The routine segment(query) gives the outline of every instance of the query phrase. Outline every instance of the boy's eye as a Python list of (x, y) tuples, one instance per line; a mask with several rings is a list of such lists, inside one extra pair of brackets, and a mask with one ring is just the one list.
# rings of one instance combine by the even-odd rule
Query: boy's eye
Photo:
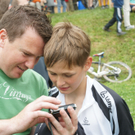
[(68, 77), (72, 77), (74, 75), (69, 74), (71, 75), (66, 74), (65, 76)]

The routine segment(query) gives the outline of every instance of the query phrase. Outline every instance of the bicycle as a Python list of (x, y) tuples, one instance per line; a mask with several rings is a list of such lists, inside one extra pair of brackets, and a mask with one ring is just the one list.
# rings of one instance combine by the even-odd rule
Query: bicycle
[[(90, 74), (94, 75), (95, 79), (98, 79), (103, 77), (106, 80), (110, 82), (117, 83), (115, 82), (120, 83), (122, 83), (120, 82), (126, 81), (130, 79), (132, 75), (132, 71), (130, 67), (126, 64), (122, 62), (118, 61), (114, 61), (106, 63), (102, 63), (101, 60), (103, 58), (104, 54), (104, 52), (100, 52), (102, 53), (94, 54), (93, 57), (97, 56), (98, 58), (99, 56), (99, 61), (95, 62), (97, 61), (93, 61), (92, 64), (93, 66), (93, 64), (98, 65), (98, 67), (97, 72), (95, 72), (93, 67), (90, 67), (88, 71)], [(101, 69), (102, 67), (102, 71)]]

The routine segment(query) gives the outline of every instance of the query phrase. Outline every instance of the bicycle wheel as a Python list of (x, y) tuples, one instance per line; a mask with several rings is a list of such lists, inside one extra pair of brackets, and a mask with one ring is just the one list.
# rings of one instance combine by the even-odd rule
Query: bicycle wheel
[(99, 3), (98, 0), (93, 0), (93, 4), (94, 8), (98, 7)]
[(126, 64), (122, 62), (116, 61), (111, 62), (107, 63), (107, 64), (116, 68), (116, 70), (110, 67), (105, 65), (102, 67), (102, 71), (109, 71), (109, 72), (108, 74), (103, 76), (105, 80), (106, 79), (108, 81), (115, 83), (115, 82), (120, 83), (124, 81), (126, 81), (131, 78), (132, 74), (132, 71), (130, 67)]

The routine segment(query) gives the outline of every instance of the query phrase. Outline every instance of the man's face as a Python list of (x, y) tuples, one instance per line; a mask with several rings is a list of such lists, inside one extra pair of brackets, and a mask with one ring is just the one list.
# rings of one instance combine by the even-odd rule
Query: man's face
[(31, 28), (27, 28), (25, 32), (21, 37), (17, 38), (12, 42), (9, 42), (9, 40), (5, 29), (1, 30), (0, 33), (0, 67), (7, 76), (11, 78), (17, 78), (21, 77), (24, 72), (25, 71), (30, 68), (31, 70), (37, 62), (38, 62), (39, 58), (43, 55), (44, 43), (43, 39), (41, 38), (35, 30)]

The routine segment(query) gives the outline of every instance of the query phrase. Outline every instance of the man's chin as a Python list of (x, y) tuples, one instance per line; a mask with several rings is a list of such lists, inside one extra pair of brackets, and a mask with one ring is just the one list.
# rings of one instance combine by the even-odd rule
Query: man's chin
[(16, 73), (18, 74), (11, 75), (10, 78), (15, 79), (20, 78), (21, 77), (23, 73)]

